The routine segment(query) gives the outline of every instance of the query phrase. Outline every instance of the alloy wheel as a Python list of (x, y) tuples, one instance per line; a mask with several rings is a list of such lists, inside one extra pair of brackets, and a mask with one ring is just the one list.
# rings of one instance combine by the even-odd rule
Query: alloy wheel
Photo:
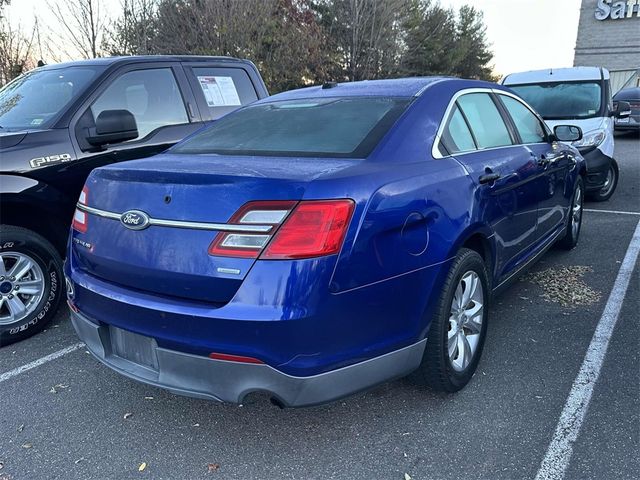
[(24, 253), (7, 251), (0, 253), (0, 325), (7, 325), (19, 322), (34, 312), (43, 296), (45, 289), (45, 279), (42, 269), (34, 259)]
[(582, 193), (580, 185), (578, 185), (574, 194), (574, 198), (572, 210), (571, 215), (571, 224), (572, 234), (574, 238), (576, 238), (580, 227), (581, 222), (582, 210)]
[(481, 335), (484, 309), (484, 295), (482, 283), (476, 271), (468, 271), (460, 277), (451, 305), (448, 332), (448, 353), (451, 366), (457, 371), (463, 371), (472, 361), (477, 350)]

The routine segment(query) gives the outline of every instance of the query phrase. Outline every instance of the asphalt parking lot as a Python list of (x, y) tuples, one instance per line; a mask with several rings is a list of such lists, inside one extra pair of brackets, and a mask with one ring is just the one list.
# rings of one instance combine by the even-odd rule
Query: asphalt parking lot
[[(632, 136), (617, 136), (616, 154), (622, 174), (618, 191), (608, 203), (587, 203), (580, 245), (569, 253), (553, 249), (533, 268), (531, 273), (494, 301), (486, 347), (476, 375), (467, 388), (453, 396), (435, 395), (402, 379), (326, 406), (282, 411), (259, 396), (242, 405), (224, 405), (181, 397), (131, 381), (102, 366), (80, 347), (63, 307), (50, 329), (23, 342), (0, 349), (0, 480), (141, 478), (168, 479), (484, 479), (557, 478), (540, 469), (544, 458), (552, 458), (562, 412), (575, 403), (567, 399), (581, 383), (580, 371), (597, 326), (610, 307), (620, 311), (586, 411), (584, 395), (578, 398), (585, 418), (568, 426), (577, 434), (564, 479), (638, 479), (640, 440), (640, 285), (636, 263), (628, 289), (609, 298), (640, 220), (640, 140)], [(42, 358), (68, 347), (67, 353), (52, 359)]]

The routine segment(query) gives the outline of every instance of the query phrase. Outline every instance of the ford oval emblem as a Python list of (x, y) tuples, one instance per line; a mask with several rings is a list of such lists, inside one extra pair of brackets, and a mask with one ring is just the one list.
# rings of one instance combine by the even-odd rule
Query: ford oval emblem
[(122, 225), (129, 229), (134, 230), (141, 230), (147, 228), (150, 224), (150, 220), (148, 215), (144, 212), (137, 210), (130, 210), (123, 213), (120, 218)]

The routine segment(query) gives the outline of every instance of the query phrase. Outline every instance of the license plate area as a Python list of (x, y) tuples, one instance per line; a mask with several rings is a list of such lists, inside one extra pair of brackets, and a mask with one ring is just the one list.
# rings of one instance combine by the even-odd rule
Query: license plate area
[(144, 367), (157, 371), (158, 369), (158, 364), (156, 352), (157, 344), (153, 338), (144, 336), (115, 327), (110, 327), (109, 331), (112, 354), (123, 359)]

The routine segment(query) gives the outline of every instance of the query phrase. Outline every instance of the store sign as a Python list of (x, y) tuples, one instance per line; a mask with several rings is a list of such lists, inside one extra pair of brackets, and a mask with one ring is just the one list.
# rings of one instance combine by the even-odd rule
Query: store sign
[(619, 19), (632, 18), (633, 16), (640, 17), (640, 0), (627, 0), (623, 1), (603, 0), (598, 0), (597, 7), (595, 13), (595, 18), (601, 21), (609, 19), (615, 20)]

